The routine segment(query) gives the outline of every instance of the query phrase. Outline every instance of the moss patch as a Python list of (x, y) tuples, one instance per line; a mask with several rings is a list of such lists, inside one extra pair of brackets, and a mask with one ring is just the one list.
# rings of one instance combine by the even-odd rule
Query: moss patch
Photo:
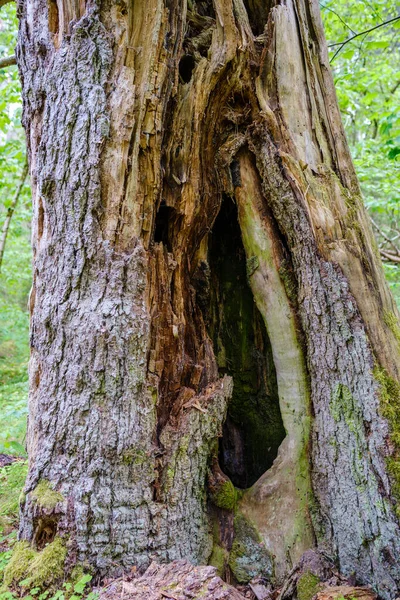
[(7, 587), (11, 586), (14, 582), (17, 583), (25, 578), (29, 568), (36, 554), (35, 550), (30, 546), (28, 542), (22, 541), (15, 545), (11, 559), (4, 571), (4, 583)]
[(255, 528), (242, 514), (238, 514), (235, 518), (234, 523), (234, 528), (235, 536), (229, 558), (229, 565), (236, 580), (240, 583), (247, 583), (255, 577), (262, 575), (266, 577), (271, 577), (273, 573), (273, 564), (272, 559), (261, 540), (260, 536)]
[(302, 574), (297, 583), (297, 594), (298, 600), (311, 600), (318, 591), (320, 581), (317, 576), (310, 572), (305, 572), (307, 573)]
[(396, 316), (393, 312), (389, 311), (385, 311), (384, 314), (384, 321), (386, 325), (387, 325), (394, 335), (399, 343), (400, 343), (400, 327), (399, 322)]
[(21, 581), (26, 581), (26, 587), (37, 587), (43, 590), (51, 589), (54, 586), (63, 578), (64, 572), (64, 565), (67, 553), (65, 542), (59, 537), (49, 544), (40, 552), (33, 549), (27, 542), (23, 541), (16, 544), (11, 559), (4, 572), (4, 583), (6, 587), (15, 587), (19, 585)]
[(53, 489), (49, 481), (45, 480), (41, 480), (36, 487), (31, 493), (31, 497), (33, 501), (43, 508), (51, 510), (55, 508), (58, 503), (63, 501), (64, 499), (61, 493), (58, 492)]
[(211, 500), (217, 507), (228, 510), (234, 510), (237, 502), (237, 494), (235, 488), (230, 480), (225, 480), (210, 496)]
[(214, 544), (213, 548), (212, 553), (209, 560), (209, 565), (214, 566), (216, 569), (219, 576), (223, 578), (226, 566), (228, 563), (229, 552), (217, 544)]
[(380, 391), (379, 389), (381, 413), (388, 421), (390, 428), (390, 437), (395, 446), (395, 450), (392, 456), (387, 458), (387, 468), (392, 480), (392, 493), (397, 502), (396, 513), (400, 519), (400, 384), (388, 375), (386, 371), (379, 367), (375, 367), (374, 372), (375, 379), (380, 385)]

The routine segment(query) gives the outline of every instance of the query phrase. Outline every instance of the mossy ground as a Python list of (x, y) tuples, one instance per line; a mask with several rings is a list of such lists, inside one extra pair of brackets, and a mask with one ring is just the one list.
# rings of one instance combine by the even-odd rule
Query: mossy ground
[(318, 591), (320, 581), (317, 576), (310, 572), (305, 572), (307, 573), (303, 573), (297, 582), (297, 596), (298, 600), (311, 600)]
[(31, 547), (29, 543), (25, 541), (18, 542), (15, 547), (11, 559), (4, 572), (4, 586), (8, 588), (38, 588), (42, 590), (47, 590), (57, 586), (64, 576), (64, 565), (67, 553), (65, 541), (57, 536), (54, 541), (46, 546), (43, 550), (37, 551)]

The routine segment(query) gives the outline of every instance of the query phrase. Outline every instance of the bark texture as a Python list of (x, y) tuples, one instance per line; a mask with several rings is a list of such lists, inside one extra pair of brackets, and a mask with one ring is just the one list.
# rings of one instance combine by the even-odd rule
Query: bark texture
[[(388, 598), (400, 587), (400, 533), (385, 460), (396, 451), (380, 407), (380, 385), (372, 371), (376, 365), (397, 381), (400, 366), (396, 308), (388, 290), (360, 195), (340, 119), (316, 0), (265, 2), (237, 0), (148, 0), (120, 1), (28, 0), (19, 4), (20, 28), (17, 56), (22, 82), (34, 205), (34, 284), (31, 297), (31, 383), (28, 443), (30, 462), (20, 535), (39, 546), (58, 535), (68, 535), (69, 562), (88, 560), (99, 570), (186, 558), (198, 564), (222, 555), (222, 567), (240, 581), (255, 577), (254, 564), (270, 577), (281, 580), (307, 549), (317, 545), (336, 561), (340, 570)], [(257, 429), (269, 429), (278, 410), (286, 433), (275, 461), (249, 490), (239, 494), (218, 467), (218, 436), (225, 435), (225, 448), (232, 448), (230, 464), (246, 465), (255, 459), (246, 436), (246, 413), (239, 418), (237, 397), (244, 397)], [(212, 256), (225, 256), (227, 244), (222, 225), (214, 226), (219, 213), (239, 222), (241, 237), (232, 251), (238, 279), (219, 284)], [(34, 490), (44, 485), (57, 492), (52, 506), (43, 506)], [(248, 310), (246, 275), (256, 305)], [(252, 348), (258, 368), (246, 361), (246, 348)], [(213, 487), (207, 501), (206, 477)]]

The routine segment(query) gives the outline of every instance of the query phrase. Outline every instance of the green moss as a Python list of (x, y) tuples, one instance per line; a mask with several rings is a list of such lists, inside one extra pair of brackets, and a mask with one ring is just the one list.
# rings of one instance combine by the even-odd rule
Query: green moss
[(17, 583), (25, 578), (31, 564), (36, 555), (35, 550), (25, 541), (17, 543), (14, 547), (11, 559), (4, 571), (4, 585), (7, 587), (11, 586), (13, 583)]
[(54, 583), (63, 577), (64, 571), (64, 565), (67, 552), (64, 541), (58, 537), (50, 544), (45, 547), (42, 551), (37, 553), (30, 567), (30, 585), (47, 589)]
[(381, 414), (387, 419), (390, 427), (390, 437), (395, 447), (393, 455), (387, 458), (387, 468), (392, 481), (392, 493), (397, 502), (396, 513), (400, 519), (400, 384), (388, 375), (386, 371), (380, 367), (376, 367), (373, 374), (375, 379), (380, 385), (380, 391), (379, 389)]
[(67, 552), (65, 543), (61, 538), (57, 537), (54, 541), (46, 546), (43, 550), (39, 552), (35, 550), (25, 541), (16, 543), (11, 559), (4, 572), (4, 584), (8, 587), (16, 587), (22, 581), (26, 581), (26, 587), (38, 587), (43, 590), (49, 589), (62, 579), (64, 574), (64, 565)]
[(27, 472), (27, 461), (17, 461), (9, 465), (0, 469), (0, 531), (4, 529), (7, 533), (7, 529), (12, 527), (17, 522), (19, 509), (19, 500), (22, 487), (23, 488)]
[(320, 581), (317, 576), (310, 572), (305, 572), (307, 573), (302, 574), (297, 583), (297, 594), (298, 600), (311, 600), (318, 591)]
[(256, 529), (240, 512), (234, 519), (234, 540), (229, 557), (229, 566), (238, 583), (247, 583), (253, 578), (261, 575), (271, 577), (273, 573), (273, 563), (270, 554), (266, 549)]
[(127, 465), (133, 465), (131, 464), (139, 465), (144, 464), (148, 462), (149, 458), (144, 450), (138, 449), (134, 447), (126, 450), (122, 455), (122, 462)]
[(228, 562), (229, 552), (218, 544), (214, 544), (213, 548), (212, 553), (209, 560), (209, 565), (214, 566), (217, 570), (218, 576), (223, 577), (224, 576), (225, 568)]
[(44, 508), (49, 510), (54, 509), (56, 505), (64, 500), (64, 497), (58, 492), (53, 489), (49, 481), (42, 479), (38, 484), (35, 489), (31, 492), (31, 496), (32, 500), (40, 506)]
[(399, 322), (396, 316), (393, 312), (389, 311), (385, 311), (384, 314), (384, 321), (396, 338), (396, 339), (400, 344), (400, 327)]
[(228, 479), (223, 482), (210, 496), (212, 501), (217, 507), (228, 510), (234, 510), (237, 502), (237, 495), (236, 490), (231, 481)]
[(380, 399), (381, 413), (389, 422), (391, 430), (391, 439), (400, 450), (400, 384), (395, 380), (389, 376), (385, 370), (378, 367), (376, 367), (373, 374), (375, 379), (380, 385), (380, 392), (379, 390)]
[(259, 267), (259, 260), (257, 256), (251, 256), (246, 262), (246, 270), (247, 276), (250, 280), (250, 278)]

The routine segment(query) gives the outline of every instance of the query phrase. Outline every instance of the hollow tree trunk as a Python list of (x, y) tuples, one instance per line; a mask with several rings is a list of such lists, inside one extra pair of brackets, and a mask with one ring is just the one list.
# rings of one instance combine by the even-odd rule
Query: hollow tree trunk
[[(317, 1), (260, 2), (256, 0), (142, 0), (122, 1), (28, 0), (20, 3), (20, 32), (17, 53), (22, 82), (34, 206), (34, 283), (31, 298), (31, 346), (28, 448), (30, 461), (20, 535), (40, 548), (57, 535), (68, 536), (69, 563), (87, 560), (100, 571), (184, 557), (201, 564), (222, 556), (225, 570), (240, 582), (260, 573), (281, 580), (306, 549), (318, 546), (338, 562), (338, 568), (389, 597), (400, 585), (400, 534), (389, 473), (396, 471), (397, 450), (386, 419), (399, 396), (399, 334), (396, 309), (388, 291), (360, 194), (338, 112)], [(39, 501), (38, 486), (56, 489), (53, 503)]]

